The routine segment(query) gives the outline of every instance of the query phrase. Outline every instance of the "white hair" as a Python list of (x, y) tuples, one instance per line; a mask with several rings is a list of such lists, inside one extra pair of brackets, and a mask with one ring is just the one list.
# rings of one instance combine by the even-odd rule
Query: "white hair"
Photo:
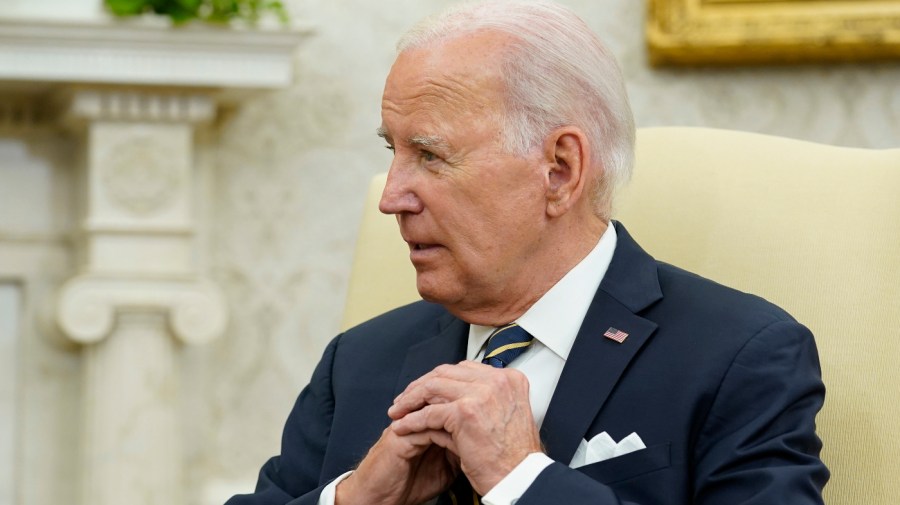
[(613, 195), (631, 177), (634, 155), (634, 122), (621, 72), (614, 57), (590, 28), (571, 9), (549, 1), (500, 0), (491, 2), (464, 3), (422, 21), (405, 34), (398, 43), (398, 52), (420, 48), (476, 31), (489, 30), (504, 32), (513, 37), (512, 50), (503, 56), (503, 74), (508, 94), (504, 109), (504, 147), (513, 154), (523, 156), (539, 145), (553, 129), (564, 126), (580, 127), (589, 139), (592, 157), (602, 165), (593, 195), (597, 214), (606, 219), (610, 217)]

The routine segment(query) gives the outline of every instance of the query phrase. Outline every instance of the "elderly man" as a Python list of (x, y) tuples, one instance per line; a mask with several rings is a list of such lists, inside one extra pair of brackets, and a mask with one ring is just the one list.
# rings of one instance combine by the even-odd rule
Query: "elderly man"
[(382, 315), (335, 338), (297, 402), (284, 431), (282, 453), (262, 467), (256, 494), (234, 497), (232, 504), (470, 504), (605, 504), (680, 505), (819, 504), (828, 473), (818, 457), (820, 446), (813, 423), (824, 397), (814, 341), (809, 331), (773, 305), (651, 259), (610, 216), (615, 189), (628, 178), (632, 159), (633, 123), (619, 70), (612, 57), (586, 25), (568, 10), (552, 3), (496, 2), (464, 5), (418, 26), (404, 37), (384, 90), (380, 132), (394, 156), (380, 205), (380, 211), (395, 215), (415, 269), (422, 301)]

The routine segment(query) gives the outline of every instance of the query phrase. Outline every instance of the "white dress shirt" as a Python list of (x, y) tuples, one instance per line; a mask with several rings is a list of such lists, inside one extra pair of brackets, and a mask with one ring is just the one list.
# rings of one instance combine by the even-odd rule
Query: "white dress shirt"
[[(592, 251), (549, 290), (516, 321), (523, 328), (536, 339), (532, 347), (509, 366), (524, 373), (529, 382), (529, 398), (537, 428), (541, 426), (557, 383), (590, 304), (611, 262), (618, 238), (611, 222)], [(532, 453), (482, 498), (484, 505), (513, 505), (540, 474), (553, 460), (542, 453)], [(494, 327), (470, 325), (466, 355), (467, 359), (480, 361), (484, 345)], [(347, 472), (325, 487), (320, 495), (318, 505), (334, 505), (335, 486), (353, 472)]]

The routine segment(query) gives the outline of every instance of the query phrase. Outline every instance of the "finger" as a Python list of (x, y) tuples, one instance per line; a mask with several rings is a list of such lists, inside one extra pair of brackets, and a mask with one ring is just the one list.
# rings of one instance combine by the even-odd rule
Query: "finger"
[(465, 360), (458, 363), (457, 366), (463, 369), (473, 370), (478, 371), (487, 371), (496, 370), (496, 368), (490, 365), (474, 360)]
[(417, 379), (411, 382), (399, 396), (401, 396), (412, 389), (418, 387), (422, 383), (436, 377), (467, 382), (477, 381), (478, 377), (472, 375), (473, 371), (481, 371), (490, 370), (493, 368), (486, 365), (479, 364), (472, 361), (463, 361), (456, 364), (446, 364), (440, 365)]
[(504, 396), (528, 398), (529, 383), (527, 377), (516, 369), (499, 369), (476, 363), (465, 363), (443, 370), (437, 369), (414, 382), (394, 400), (394, 404), (389, 409), (388, 414), (393, 420), (397, 420), (412, 412), (419, 410), (429, 404), (451, 403), (467, 398), (480, 402), (487, 401), (492, 395), (500, 399)]
[(455, 455), (456, 450), (456, 445), (450, 434), (442, 430), (425, 430), (402, 435), (397, 434), (397, 438), (412, 446), (427, 449), (433, 446), (437, 446), (450, 451), (455, 454), (449, 461), (458, 465), (458, 456)]
[(388, 410), (388, 416), (392, 419), (397, 420), (410, 413), (418, 410), (428, 405), (432, 405), (452, 402), (472, 393), (473, 389), (479, 387), (478, 376), (467, 373), (460, 374), (455, 371), (450, 373), (437, 373), (431, 372), (421, 377), (409, 385), (406, 390), (394, 399), (394, 403)]
[(399, 396), (388, 409), (388, 416), (393, 420), (401, 419), (409, 413), (418, 411), (427, 406), (453, 402), (472, 391), (472, 384), (439, 378), (431, 378), (418, 386)]
[(452, 415), (455, 408), (452, 404), (437, 404), (435, 405), (429, 405), (419, 410), (410, 413), (400, 419), (393, 422), (390, 427), (394, 433), (401, 436), (417, 432), (423, 432), (429, 430), (440, 430), (447, 431), (446, 427), (448, 419)]

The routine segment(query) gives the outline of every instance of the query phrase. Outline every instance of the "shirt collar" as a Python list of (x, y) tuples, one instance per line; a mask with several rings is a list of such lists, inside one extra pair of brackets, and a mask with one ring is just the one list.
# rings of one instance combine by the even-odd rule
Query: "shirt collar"
[[(567, 359), (591, 302), (611, 262), (617, 241), (615, 227), (611, 221), (593, 249), (520, 317), (517, 320), (518, 324), (562, 359)], [(468, 347), (466, 356), (470, 359), (475, 359), (494, 327), (471, 324), (469, 332)]]

